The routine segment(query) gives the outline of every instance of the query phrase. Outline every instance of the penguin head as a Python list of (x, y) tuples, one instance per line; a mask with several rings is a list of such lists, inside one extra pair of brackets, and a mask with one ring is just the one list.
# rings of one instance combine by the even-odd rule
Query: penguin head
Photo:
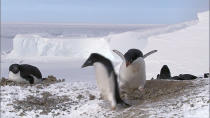
[(167, 65), (163, 65), (163, 67), (161, 69), (160, 73), (163, 74), (169, 74), (170, 72), (169, 67)]
[(132, 65), (133, 61), (135, 61), (137, 58), (142, 57), (143, 57), (143, 54), (140, 50), (136, 49), (129, 49), (124, 55), (126, 62), (126, 67), (128, 67), (131, 63)]
[(14, 73), (15, 74), (19, 72), (20, 71), (19, 68), (19, 64), (12, 64), (11, 66), (10, 64), (9, 71), (10, 71)]
[(104, 57), (97, 53), (92, 53), (82, 66), (82, 68), (89, 66), (94, 66), (92, 65), (96, 62), (99, 62), (101, 59), (102, 58)]

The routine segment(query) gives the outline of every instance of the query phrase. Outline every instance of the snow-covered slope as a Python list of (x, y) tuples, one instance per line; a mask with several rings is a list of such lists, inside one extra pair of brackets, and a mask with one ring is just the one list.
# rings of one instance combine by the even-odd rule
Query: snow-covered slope
[[(57, 118), (124, 118), (169, 118), (173, 117), (184, 118), (209, 118), (209, 96), (208, 87), (209, 89), (208, 79), (200, 79), (189, 81), (180, 81), (174, 87), (173, 82), (168, 83), (168, 88), (164, 86), (158, 87), (158, 90), (156, 87), (150, 86), (152, 88), (146, 88), (145, 96), (152, 96), (145, 100), (144, 97), (134, 100), (125, 100), (133, 105), (128, 108), (117, 107), (117, 110), (111, 110), (109, 103), (105, 101), (100, 99), (99, 91), (96, 85), (92, 83), (80, 82), (64, 82), (53, 84), (48, 86), (40, 84), (32, 86), (1, 86), (1, 118)], [(152, 80), (154, 85), (159, 85), (162, 83), (155, 83), (159, 81)], [(167, 92), (166, 88), (171, 90), (169, 91), (173, 93), (164, 93)], [(182, 84), (187, 83), (189, 84), (184, 84), (184, 90)], [(162, 81), (164, 83), (168, 81)], [(157, 95), (158, 92), (161, 95)]]
[[(184, 92), (183, 94), (168, 96), (170, 94), (162, 92), (159, 96), (164, 97), (162, 94), (167, 94), (165, 98), (157, 101), (149, 101), (146, 98), (146, 103), (137, 103), (133, 102), (132, 107), (125, 109), (120, 109), (115, 111), (111, 111), (109, 105), (104, 100), (100, 100), (99, 91), (93, 82), (87, 83), (83, 81), (91, 79), (95, 82), (93, 68), (79, 69), (84, 60), (80, 62), (74, 61), (68, 61), (72, 57), (79, 59), (84, 59), (92, 51), (102, 53), (111, 59), (113, 55), (114, 60), (117, 60), (111, 50), (113, 49), (117, 49), (123, 52), (130, 48), (136, 48), (143, 49), (144, 53), (157, 48), (158, 53), (146, 58), (147, 70), (147, 80), (159, 73), (161, 66), (167, 64), (171, 70), (172, 74), (189, 73), (200, 75), (208, 71), (209, 65), (208, 58), (209, 46), (209, 12), (206, 12), (198, 14), (197, 24), (191, 25), (178, 25), (171, 25), (174, 27), (165, 28), (165, 30), (156, 29), (152, 31), (141, 33), (137, 31), (110, 35), (104, 38), (94, 38), (69, 40), (65, 39), (47, 39), (43, 37), (34, 35), (17, 35), (14, 40), (18, 38), (17, 42), (14, 41), (14, 48), (9, 55), (4, 54), (5, 59), (3, 64), (3, 70), (2, 72), (5, 76), (8, 72), (8, 68), (11, 63), (6, 59), (21, 58), (24, 63), (29, 63), (40, 68), (44, 76), (52, 74), (58, 77), (65, 76), (65, 80), (70, 80), (71, 82), (68, 81), (47, 86), (38, 85), (32, 86), (2, 86), (1, 89), (1, 109), (1, 116), (6, 118), (11, 117), (59, 117), (71, 117), (75, 118), (82, 117), (86, 118), (91, 117), (147, 117), (151, 118), (166, 117), (184, 117), (209, 118), (209, 79), (200, 78), (196, 80), (179, 82), (194, 83), (188, 85), (186, 89), (181, 86), (182, 89), (176, 89), (180, 87), (178, 86), (172, 89), (169, 83), (169, 88), (174, 90), (174, 93)], [(44, 100), (48, 100), (47, 105), (51, 99), (54, 104), (49, 104), (50, 109), (53, 109), (47, 114), (41, 110), (46, 108), (44, 107), (38, 108), (35, 106), (43, 106), (43, 104), (39, 105), (34, 104), (30, 99), (33, 95), (35, 102), (37, 97), (43, 97)], [(47, 57), (46, 60), (50, 58), (65, 57), (67, 60), (62, 60), (54, 62), (43, 61), (41, 57)], [(28, 57), (36, 61), (41, 59), (41, 62), (31, 62), (24, 60)], [(161, 86), (162, 90), (158, 89), (158, 91), (166, 90), (165, 86)], [(95, 99), (90, 99), (90, 94), (95, 96)], [(44, 99), (44, 95), (48, 95), (48, 99)], [(83, 82), (72, 82), (72, 80), (81, 81)], [(157, 86), (153, 85), (151, 90)], [(141, 40), (148, 37), (148, 40)], [(148, 94), (153, 95), (152, 93), (148, 92)], [(159, 35), (150, 37), (152, 35)], [(181, 28), (185, 29), (177, 30)]]
[(146, 59), (147, 69), (149, 79), (153, 76), (155, 76), (158, 72), (159, 74), (160, 69), (164, 64), (168, 65), (171, 70), (172, 74), (175, 75), (183, 73), (189, 73), (199, 75), (201, 75), (205, 72), (209, 72), (209, 18), (209, 11), (207, 12), (199, 13), (198, 16), (198, 22), (197, 24), (178, 31), (174, 32), (151, 37), (148, 39), (148, 43), (145, 49), (144, 50), (145, 52), (149, 51), (153, 49), (157, 49), (158, 51), (159, 52)]
[(31, 35), (27, 34), (29, 35), (16, 35), (14, 39), (13, 40), (13, 49), (9, 55), (8, 54), (9, 58), (19, 58), (17, 57), (31, 58), (29, 57), (40, 59), (37, 57), (47, 57), (45, 58), (60, 57), (60, 58), (67, 57), (73, 59), (79, 59), (88, 58), (86, 57), (90, 55), (90, 53), (96, 52), (101, 53), (107, 57), (113, 59), (112, 53), (110, 48), (108, 42), (102, 38), (95, 38), (79, 39), (75, 39), (49, 38), (45, 38), (38, 35)]
[(52, 37), (48, 38), (35, 34), (20, 34), (16, 35), (13, 39), (13, 48), (11, 52), (5, 57), (8, 59), (14, 59), (20, 58), (25, 60), (30, 59), (34, 60), (34, 61), (38, 60), (42, 60), (43, 58), (48, 59), (53, 57), (54, 58), (61, 59), (65, 58), (76, 59), (84, 59), (88, 57), (90, 53), (91, 53), (95, 52), (100, 53), (105, 56), (114, 61), (117, 59), (114, 59), (114, 54), (112, 53), (112, 49), (117, 49), (125, 53), (128, 49), (133, 48), (143, 49), (147, 45), (147, 41), (146, 38), (153, 35), (157, 35), (163, 33), (175, 31), (191, 25), (196, 23), (193, 21), (189, 21), (191, 22), (186, 22), (178, 24), (172, 25), (165, 25), (161, 27), (157, 27), (153, 29), (139, 30), (115, 34), (111, 34), (107, 36), (95, 38), (75, 38), (69, 37), (71, 38), (65, 37), (61, 38), (57, 37), (53, 38)]
[(190, 26), (196, 24), (197, 21), (189, 21), (185, 22), (177, 24), (169, 25), (162, 27), (152, 29), (152, 30), (150, 29), (142, 31), (137, 30), (135, 31), (127, 32), (113, 35), (109, 35), (106, 39), (109, 41), (111, 49), (116, 49), (124, 53), (128, 50), (132, 48), (136, 48), (141, 50), (145, 48), (148, 44), (148, 37), (149, 37), (165, 33), (173, 32)]

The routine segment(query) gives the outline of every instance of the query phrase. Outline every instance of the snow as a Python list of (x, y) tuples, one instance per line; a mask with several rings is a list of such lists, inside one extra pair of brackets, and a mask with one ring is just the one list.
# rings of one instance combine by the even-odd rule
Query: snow
[(23, 58), (32, 57), (45, 57), (52, 58), (57, 56), (58, 57), (68, 57), (71, 59), (80, 59), (87, 58), (91, 53), (95, 52), (100, 53), (112, 59), (113, 58), (111, 50), (108, 43), (102, 38), (100, 39), (101, 38), (73, 39), (70, 40), (66, 39), (62, 39), (56, 38), (58, 39), (50, 38), (44, 38), (38, 35), (32, 35), (26, 34), (28, 35), (16, 35), (14, 39), (13, 40), (13, 49), (9, 55), (8, 56), (12, 58), (25, 57)]
[(159, 34), (167, 32), (172, 32), (182, 28), (187, 27), (193, 24), (195, 24), (195, 21), (188, 21), (190, 22), (179, 23), (181, 24), (170, 25), (162, 27), (158, 27), (151, 30), (152, 29), (145, 29), (144, 31), (138, 30), (115, 34), (111, 34), (107, 36), (94, 38), (74, 38), (70, 37), (70, 40), (68, 37), (60, 38), (62, 37), (50, 38), (46, 38), (43, 36), (36, 34), (17, 34), (13, 39), (13, 48), (11, 52), (6, 56), (6, 59), (11, 59), (24, 58), (24, 60), (30, 59), (35, 61), (38, 60), (46, 59), (50, 60), (50, 58), (54, 58), (61, 59), (65, 58), (73, 60), (83, 59), (87, 58), (90, 54), (91, 53), (95, 52), (103, 54), (106, 57), (114, 61), (116, 60), (113, 53), (112, 52), (113, 49), (117, 49), (121, 51), (122, 52), (126, 52), (128, 49), (133, 48), (143, 49), (147, 44), (147, 42), (146, 38), (150, 36)]
[[(169, 98), (155, 102), (148, 102), (140, 104), (133, 102), (132, 107), (125, 109), (119, 108), (115, 111), (111, 110), (108, 102), (99, 99), (100, 95), (99, 91), (96, 85), (92, 83), (84, 82), (63, 82), (54, 84), (47, 86), (45, 86), (41, 89), (37, 87), (38, 85), (25, 87), (19, 86), (2, 86), (1, 91), (1, 109), (2, 107), (1, 116), (2, 118), (13, 117), (17, 117), (17, 118), (21, 117), (25, 118), (32, 117), (37, 117), (38, 114), (40, 117), (49, 118), (53, 117), (57, 118), (61, 117), (66, 118), (72, 117), (70, 118), (100, 117), (100, 118), (125, 116), (132, 117), (140, 117), (147, 116), (148, 118), (175, 117), (198, 118), (202, 117), (203, 118), (209, 118), (209, 91), (207, 91), (209, 87), (208, 79), (201, 78), (192, 82), (197, 86), (194, 88), (189, 88), (185, 90), (183, 96), (177, 96)], [(47, 114), (41, 114), (42, 110), (24, 111), (25, 116), (21, 116), (22, 110), (18, 111), (13, 106), (15, 100), (24, 100), (27, 96), (31, 95), (36, 97), (40, 97), (43, 92), (48, 92), (56, 96), (68, 96), (71, 101), (64, 103), (68, 105), (59, 109), (55, 109), (46, 115)], [(90, 94), (96, 96), (96, 98), (92, 100), (88, 99)], [(80, 99), (78, 99), (79, 94), (80, 95), (84, 96)], [(61, 110), (66, 107), (65, 111)], [(55, 114), (60, 113), (57, 115)]]
[[(100, 53), (113, 61), (116, 67), (116, 71), (118, 74), (119, 66), (122, 60), (116, 54), (112, 52), (113, 49), (117, 49), (122, 52), (125, 53), (128, 49), (133, 48), (137, 48), (143, 50), (148, 44), (147, 38), (151, 36), (156, 35), (167, 32), (173, 32), (180, 29), (191, 26), (198, 21), (189, 21), (183, 23), (171, 25), (154, 26), (153, 28), (138, 29), (121, 33), (114, 34), (110, 34), (106, 36), (98, 37), (76, 37), (78, 38), (72, 37), (63, 37), (59, 36), (53, 37), (48, 37), (41, 35), (31, 33), (27, 34), (17, 34), (13, 39), (13, 49), (7, 53), (6, 52), (2, 53), (1, 64), (2, 62), (2, 73), (1, 71), (2, 76), (7, 77), (7, 73), (9, 65), (13, 63), (29, 63), (36, 66), (40, 68), (44, 76), (55, 74), (60, 78), (67, 78), (67, 80), (75, 80), (79, 81), (90, 80), (94, 80), (94, 78), (89, 76), (85, 78), (84, 75), (88, 73), (82, 73), (85, 71), (80, 69), (82, 64), (89, 55), (91, 53), (96, 52)], [(89, 75), (93, 73), (92, 72), (87, 74)], [(89, 69), (88, 71), (93, 71)], [(56, 70), (60, 70), (59, 72)]]
[(137, 31), (132, 31), (118, 34), (110, 35), (107, 38), (110, 44), (110, 46), (112, 49), (116, 49), (123, 53), (124, 54), (128, 50), (132, 48), (140, 49), (140, 50), (144, 49), (148, 44), (149, 46), (147, 38), (152, 36), (157, 35), (164, 33), (178, 31), (176, 30), (182, 29), (186, 27), (188, 27), (194, 24), (196, 24), (197, 21), (189, 21), (187, 22), (176, 24), (170, 25), (162, 27), (155, 28), (142, 31), (136, 30)]
[[(207, 79), (201, 78), (204, 80), (197, 79), (199, 80), (194, 81), (194, 83), (197, 83), (198, 88), (196, 89), (185, 90), (186, 93), (184, 95), (174, 99), (169, 99), (161, 102), (149, 104), (150, 108), (155, 111), (154, 116), (163, 117), (175, 117), (194, 118), (209, 118), (209, 90), (209, 80)], [(204, 83), (203, 85), (199, 85), (198, 83)]]
[(186, 73), (193, 74), (198, 76), (203, 75), (204, 72), (209, 72), (209, 26), (209, 10), (208, 12), (200, 13), (198, 15), (198, 23), (194, 25), (180, 30), (172, 33), (161, 34), (161, 35), (151, 37), (148, 39), (148, 43), (146, 47), (144, 49), (145, 52), (149, 51), (153, 49), (157, 49), (158, 51), (157, 53), (146, 59), (147, 66), (148, 78), (150, 78), (158, 74), (160, 70), (163, 65), (168, 65), (170, 70), (171, 70), (172, 75), (177, 75), (182, 73)]
[[(44, 76), (50, 75), (54, 75), (59, 78), (65, 78), (66, 82), (54, 84), (40, 90), (40, 93), (36, 93), (37, 89), (35, 86), (24, 87), (14, 86), (5, 86), (1, 87), (1, 110), (2, 117), (19, 117), (20, 112), (16, 113), (12, 112), (13, 108), (10, 104), (16, 99), (21, 100), (30, 95), (40, 96), (42, 92), (46, 91), (54, 94), (57, 96), (67, 95), (74, 101), (79, 103), (68, 108), (70, 112), (65, 112), (61, 110), (54, 111), (57, 113), (62, 113), (56, 117), (99, 117), (121, 116), (130, 110), (135, 109), (136, 106), (123, 110), (111, 111), (108, 104), (104, 101), (99, 99), (99, 92), (95, 84), (95, 77), (93, 67), (82, 69), (80, 67), (90, 53), (95, 52), (101, 53), (112, 60), (117, 71), (121, 62), (120, 58), (112, 52), (113, 49), (117, 49), (124, 53), (131, 48), (136, 48), (141, 49), (145, 53), (155, 49), (159, 51), (158, 52), (146, 58), (147, 80), (148, 80), (157, 75), (164, 64), (168, 65), (171, 71), (172, 75), (177, 75), (183, 73), (188, 73), (200, 76), (209, 71), (209, 23), (209, 11), (201, 13), (198, 13), (198, 20), (155, 28), (142, 31), (137, 30), (100, 37), (77, 38), (59, 37), (45, 37), (35, 34), (17, 34), (13, 40), (13, 49), (7, 53), (2, 53), (1, 68), (1, 75), (7, 77), (8, 72), (8, 68), (11, 63), (29, 63), (38, 67), (39, 67)], [(209, 117), (209, 80), (202, 78), (193, 82), (198, 83), (203, 82), (203, 84), (195, 89), (186, 91), (187, 94), (173, 99), (173, 98), (163, 101), (146, 104), (142, 104), (140, 108), (137, 108), (138, 111), (130, 112), (132, 117), (139, 111), (144, 111), (150, 118), (157, 117), (200, 117), (205, 118)], [(25, 117), (34, 117), (42, 111), (32, 111), (27, 113)], [(89, 100), (88, 95), (90, 94), (95, 95), (97, 99)], [(40, 117), (54, 117), (52, 113), (45, 115), (40, 115)], [(80, 94), (84, 95), (84, 99), (78, 100), (76, 97)], [(194, 107), (191, 106), (192, 103)]]

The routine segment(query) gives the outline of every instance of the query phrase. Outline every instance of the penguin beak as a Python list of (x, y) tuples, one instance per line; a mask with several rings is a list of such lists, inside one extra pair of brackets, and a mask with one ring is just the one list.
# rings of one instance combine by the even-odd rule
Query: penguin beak
[(80, 67), (83, 68), (87, 67), (86, 63), (85, 63)]
[(89, 64), (90, 61), (87, 60), (81, 67), (82, 68), (86, 68), (84, 67), (90, 66), (90, 62)]

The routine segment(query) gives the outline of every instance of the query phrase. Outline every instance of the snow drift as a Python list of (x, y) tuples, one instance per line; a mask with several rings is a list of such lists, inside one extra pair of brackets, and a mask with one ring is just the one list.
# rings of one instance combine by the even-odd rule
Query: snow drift
[(38, 57), (61, 58), (65, 57), (73, 59), (83, 59), (88, 57), (90, 53), (96, 52), (99, 53), (113, 60), (117, 60), (115, 59), (114, 58), (114, 54), (112, 53), (112, 49), (117, 49), (123, 52), (127, 51), (128, 49), (133, 48), (143, 49), (147, 45), (147, 41), (146, 38), (150, 36), (159, 34), (167, 32), (170, 32), (195, 24), (195, 21), (189, 21), (191, 22), (187, 22), (173, 25), (167, 25), (160, 27), (155, 28), (152, 30), (143, 30), (145, 31), (139, 30), (133, 31), (116, 34), (112, 34), (104, 37), (98, 38), (66, 38), (68, 37), (60, 38), (47, 38), (40, 35), (30, 34), (19, 34), (14, 37), (13, 42), (13, 49), (9, 55), (6, 57), (11, 58), (20, 58), (24, 59), (31, 58), (38, 60), (43, 59)]
[(194, 25), (178, 31), (174, 32), (151, 37), (148, 40), (148, 44), (144, 50), (145, 52), (149, 51), (153, 49), (157, 49), (158, 51), (159, 52), (146, 59), (147, 69), (148, 74), (149, 78), (147, 79), (151, 79), (151, 77), (156, 77), (156, 76), (160, 71), (161, 67), (165, 64), (169, 66), (173, 75), (177, 75), (182, 73), (186, 73), (198, 75), (203, 75), (204, 72), (209, 72), (209, 19), (209, 11), (207, 12), (199, 13), (198, 16), (198, 23)]
[[(40, 35), (31, 34), (22, 34), (16, 35), (13, 41), (13, 50), (8, 54), (2, 55), (2, 62), (14, 59), (20, 59), (19, 61), (30, 59), (37, 61), (40, 60), (43, 62), (43, 58), (47, 62), (52, 59), (58, 60), (61, 59), (68, 59), (83, 60), (89, 56), (89, 54), (95, 52), (100, 53), (113, 61), (117, 63), (121, 61), (119, 57), (112, 52), (113, 49), (117, 49), (124, 53), (130, 48), (134, 48), (141, 49), (145, 53), (154, 49), (158, 49), (158, 53), (146, 58), (147, 79), (151, 79), (151, 77), (155, 77), (159, 72), (161, 67), (166, 64), (170, 68), (173, 75), (184, 73), (189, 73), (198, 75), (202, 75), (204, 72), (208, 72), (209, 67), (208, 58), (208, 53), (209, 27), (209, 17), (208, 12), (198, 13), (198, 20), (191, 21), (178, 24), (171, 25), (167, 25), (160, 27), (155, 28), (148, 30), (139, 30), (127, 32), (116, 34), (112, 34), (104, 37), (94, 38), (69, 38), (65, 37), (61, 38), (47, 38)], [(118, 70), (119, 65), (115, 68)]]
[(102, 38), (98, 38), (80, 39), (69, 39), (55, 38), (57, 39), (51, 38), (52, 39), (42, 37), (38, 35), (16, 35), (14, 39), (13, 40), (13, 49), (9, 55), (11, 57), (41, 57), (51, 57), (49, 58), (56, 57), (68, 57), (72, 59), (86, 58), (90, 53), (97, 52), (102, 54), (112, 59), (113, 58), (111, 50), (107, 41)]

